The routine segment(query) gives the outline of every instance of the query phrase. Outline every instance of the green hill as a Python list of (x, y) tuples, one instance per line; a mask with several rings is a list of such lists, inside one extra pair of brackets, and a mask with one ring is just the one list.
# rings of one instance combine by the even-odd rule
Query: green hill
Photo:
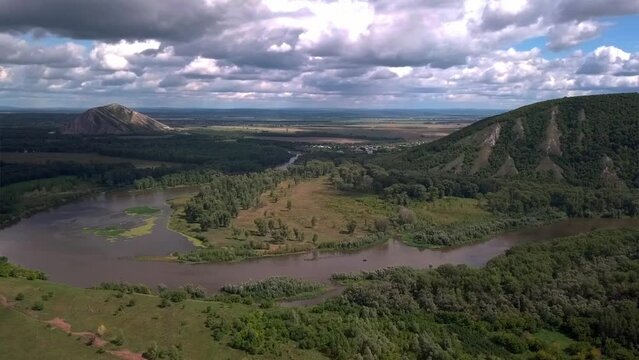
[(639, 93), (629, 93), (565, 98), (536, 103), (499, 115), (482, 120), (437, 141), (379, 159), (379, 163), (388, 168), (419, 170), (438, 173), (500, 177), (550, 178), (576, 185), (616, 187), (639, 187)]

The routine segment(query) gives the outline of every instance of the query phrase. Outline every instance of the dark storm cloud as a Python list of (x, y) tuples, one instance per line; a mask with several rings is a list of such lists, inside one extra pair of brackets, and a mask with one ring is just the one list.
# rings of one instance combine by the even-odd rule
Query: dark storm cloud
[(216, 24), (219, 19), (217, 8), (208, 6), (201, 1), (164, 0), (5, 0), (0, 0), (0, 30), (7, 31), (27, 32), (38, 29), (62, 36), (80, 39), (115, 40), (124, 39), (145, 39), (150, 38), (176, 40), (183, 40), (197, 37)]
[(135, 79), (131, 78), (111, 78), (113, 79), (109, 79), (101, 80), (101, 85), (104, 86), (119, 86), (133, 83)]
[(185, 78), (179, 75), (171, 74), (170, 74), (160, 81), (159, 86), (159, 87), (164, 88), (169, 88), (181, 86), (185, 85), (187, 82)]
[(485, 6), (482, 16), (481, 28), (490, 31), (497, 31), (513, 25), (520, 26), (525, 26), (540, 22), (546, 25), (553, 25), (573, 21), (580, 21), (607, 16), (629, 15), (635, 13), (639, 13), (639, 0), (535, 0), (527, 3), (523, 8), (516, 12), (508, 12), (499, 7)]
[[(298, 37), (302, 31), (301, 29), (288, 29), (284, 28), (268, 29), (257, 25), (245, 28), (229, 30), (218, 34), (209, 34), (191, 42), (176, 44), (175, 49), (176, 54), (182, 56), (203, 56), (209, 58), (220, 59), (241, 66), (251, 66), (270, 69), (287, 69), (296, 68), (303, 64), (307, 58), (304, 54), (293, 50), (298, 41)], [(285, 44), (291, 48), (287, 51), (273, 51), (271, 47), (275, 47)]]
[(578, 20), (582, 20), (597, 17), (608, 16), (629, 15), (635, 13), (639, 13), (639, 0), (573, 0), (569, 1), (565, 0), (560, 2), (557, 6), (556, 16), (559, 21)]

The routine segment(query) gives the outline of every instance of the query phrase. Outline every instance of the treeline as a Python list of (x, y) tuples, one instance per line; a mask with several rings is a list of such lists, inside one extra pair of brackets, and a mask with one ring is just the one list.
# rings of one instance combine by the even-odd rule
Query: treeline
[(61, 205), (67, 202), (88, 194), (96, 190), (96, 186), (92, 184), (72, 176), (62, 176), (58, 177), (41, 179), (20, 182), (1, 187), (0, 188), (0, 228), (4, 227), (21, 219), (48, 208)]
[(368, 192), (372, 192), (400, 203), (411, 200), (428, 201), (447, 196), (473, 198), (479, 195), (499, 190), (503, 184), (500, 180), (468, 176), (454, 176), (415, 171), (388, 170), (374, 164), (363, 164), (349, 162), (340, 164), (331, 176), (331, 180), (338, 189)]
[(198, 223), (203, 231), (213, 228), (228, 227), (231, 219), (235, 218), (240, 210), (257, 206), (261, 194), (275, 187), (288, 176), (284, 171), (271, 170), (260, 173), (253, 173), (246, 175), (238, 175), (234, 176), (222, 175), (211, 179), (206, 188), (190, 199), (186, 205), (184, 211), (187, 222)]
[(178, 262), (197, 263), (220, 262), (230, 262), (244, 260), (262, 256), (274, 256), (284, 254), (289, 254), (305, 252), (312, 250), (312, 245), (307, 243), (290, 243), (282, 244), (274, 249), (270, 249), (267, 242), (260, 240), (250, 240), (245, 243), (240, 245), (220, 247), (214, 247), (198, 248), (192, 251), (185, 253), (178, 253), (177, 258)]
[(497, 219), (484, 221), (479, 223), (463, 224), (456, 224), (452, 226), (441, 227), (435, 226), (422, 222), (412, 225), (404, 225), (405, 232), (404, 240), (407, 244), (418, 247), (445, 247), (470, 243), (484, 240), (490, 236), (499, 233), (528, 226), (540, 225), (544, 223), (561, 219), (565, 215), (556, 211), (549, 210), (546, 212), (540, 212), (527, 214), (519, 217), (504, 217)]
[(355, 163), (347, 163), (338, 166), (336, 171), (331, 175), (331, 179), (336, 187), (343, 190), (373, 192), (397, 204), (405, 205), (412, 201), (432, 201), (447, 196), (487, 199), (487, 209), (493, 212), (517, 216), (521, 216), (537, 211), (560, 211), (571, 217), (585, 217), (602, 216), (607, 217), (634, 216), (639, 214), (639, 192), (631, 189), (591, 188), (551, 182), (544, 182), (463, 176), (432, 174), (427, 172), (387, 170), (375, 165), (363, 165)]
[[(639, 264), (639, 229), (599, 231), (586, 235), (515, 247), (480, 269), (463, 266), (444, 265), (432, 270), (393, 268), (355, 275), (337, 274), (334, 279), (356, 281), (342, 295), (310, 310), (298, 309), (253, 310), (231, 324), (212, 313), (207, 325), (215, 339), (252, 354), (279, 354), (283, 344), (292, 341), (304, 349), (314, 349), (333, 359), (394, 359), (398, 354), (415, 359), (595, 359), (600, 357), (612, 359), (634, 359), (639, 357), (639, 310), (637, 306), (639, 279), (636, 275)], [(556, 337), (569, 336), (565, 346), (558, 346), (546, 340), (543, 331)]]
[(7, 128), (3, 130), (0, 151), (15, 152), (70, 152), (93, 153), (110, 156), (198, 165), (216, 169), (220, 171), (237, 173), (259, 171), (285, 163), (291, 157), (287, 148), (268, 142), (257, 139), (238, 139), (198, 134), (181, 134), (166, 136), (69, 136), (51, 133), (38, 129)]
[(17, 265), (8, 262), (8, 258), (0, 255), (0, 277), (22, 278), (30, 280), (38, 279), (41, 280), (46, 280), (47, 278), (43, 272), (35, 270), (27, 269)]
[(628, 190), (602, 189), (594, 189), (555, 184), (510, 183), (497, 192), (486, 194), (487, 208), (494, 212), (516, 215), (521, 215), (551, 209), (565, 213), (568, 217), (610, 217), (633, 216), (639, 215), (639, 192)]
[(281, 277), (273, 277), (259, 281), (252, 281), (241, 284), (230, 284), (222, 287), (221, 291), (226, 294), (257, 299), (274, 300), (294, 297), (318, 292), (325, 287), (321, 284), (293, 278)]
[(0, 178), (0, 186), (3, 186), (24, 181), (62, 176), (73, 176), (88, 181), (108, 186), (127, 186), (135, 183), (138, 179), (162, 177), (164, 175), (178, 171), (183, 171), (184, 167), (167, 167), (163, 166), (151, 168), (136, 168), (133, 164), (127, 163), (114, 164), (96, 163), (85, 164), (74, 162), (66, 162), (52, 161), (41, 164), (15, 163), (8, 163), (0, 162), (0, 171), (3, 175)]
[[(458, 176), (416, 171), (387, 170), (375, 165), (346, 162), (340, 165), (330, 174), (330, 179), (334, 186), (340, 190), (373, 193), (390, 202), (399, 206), (400, 212), (397, 219), (390, 219), (392, 225), (400, 230), (405, 241), (409, 244), (422, 247), (435, 247), (457, 245), (482, 240), (492, 234), (526, 226), (552, 221), (566, 217), (610, 217), (635, 216), (639, 215), (639, 192), (631, 189), (614, 188), (587, 188), (552, 182), (490, 178), (475, 176)], [(407, 208), (411, 203), (428, 202), (449, 196), (478, 199), (481, 207), (499, 217), (482, 223), (457, 224), (453, 227), (436, 226), (417, 219)]]

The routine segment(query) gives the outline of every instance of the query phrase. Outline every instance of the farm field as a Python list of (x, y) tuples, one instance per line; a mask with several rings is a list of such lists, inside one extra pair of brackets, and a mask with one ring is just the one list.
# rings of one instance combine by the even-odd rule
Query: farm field
[(359, 122), (351, 124), (297, 124), (293, 125), (285, 124), (267, 124), (217, 125), (190, 127), (184, 127), (185, 131), (231, 133), (229, 134), (258, 136), (263, 139), (282, 141), (314, 143), (356, 143), (374, 140), (378, 141), (382, 140), (429, 141), (445, 136), (467, 125), (472, 121), (468, 121), (444, 122), (383, 121), (373, 122)]

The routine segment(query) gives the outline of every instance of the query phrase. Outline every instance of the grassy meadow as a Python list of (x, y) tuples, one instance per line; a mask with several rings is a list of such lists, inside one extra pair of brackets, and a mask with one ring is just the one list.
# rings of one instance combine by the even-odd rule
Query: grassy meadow
[[(188, 195), (169, 201), (174, 211), (169, 222), (170, 229), (184, 234), (192, 239), (201, 241), (202, 247), (215, 248), (234, 248), (245, 247), (249, 244), (261, 243), (268, 244), (268, 249), (255, 251), (249, 256), (270, 255), (293, 252), (308, 251), (314, 248), (327, 249), (339, 248), (339, 244), (351, 243), (379, 231), (375, 226), (377, 221), (395, 222), (401, 207), (374, 194), (345, 192), (334, 189), (326, 177), (296, 183), (293, 179), (281, 182), (274, 190), (261, 194), (258, 207), (242, 210), (231, 222), (231, 226), (224, 228), (213, 228), (206, 231), (201, 231), (199, 224), (187, 222), (184, 215), (184, 207), (189, 199)], [(415, 216), (414, 226), (431, 226), (443, 229), (484, 223), (496, 219), (493, 215), (481, 208), (478, 199), (442, 198), (431, 202), (413, 202), (406, 206)], [(269, 235), (260, 235), (255, 221), (272, 222), (276, 228), (285, 225), (298, 236), (274, 243)], [(386, 231), (388, 236), (401, 236), (404, 231), (400, 226)], [(375, 242), (362, 243), (353, 247), (369, 246)], [(354, 228), (349, 228), (349, 224), (355, 224)]]
[[(205, 327), (207, 312), (215, 312), (230, 322), (256, 306), (209, 301), (187, 300), (160, 308), (161, 299), (156, 295), (128, 294), (112, 290), (81, 289), (45, 281), (8, 278), (0, 278), (0, 294), (2, 302), (0, 313), (0, 353), (5, 359), (25, 359), (29, 358), (48, 359), (118, 359), (112, 352), (128, 350), (138, 356), (133, 359), (139, 359), (142, 353), (155, 344), (161, 349), (180, 346), (183, 359), (231, 359), (254, 358), (247, 353), (227, 346), (228, 338), (216, 340), (211, 337), (211, 331)], [(254, 357), (259, 359), (292, 358), (318, 359), (322, 357), (318, 353), (296, 349), (292, 346), (284, 346), (281, 354), (275, 355), (264, 354)], [(100, 348), (86, 345), (87, 339), (79, 333), (101, 334), (104, 345)], [(33, 310), (36, 303), (42, 304), (41, 310)], [(65, 333), (69, 324), (72, 335)], [(55, 319), (52, 324), (45, 323)]]

